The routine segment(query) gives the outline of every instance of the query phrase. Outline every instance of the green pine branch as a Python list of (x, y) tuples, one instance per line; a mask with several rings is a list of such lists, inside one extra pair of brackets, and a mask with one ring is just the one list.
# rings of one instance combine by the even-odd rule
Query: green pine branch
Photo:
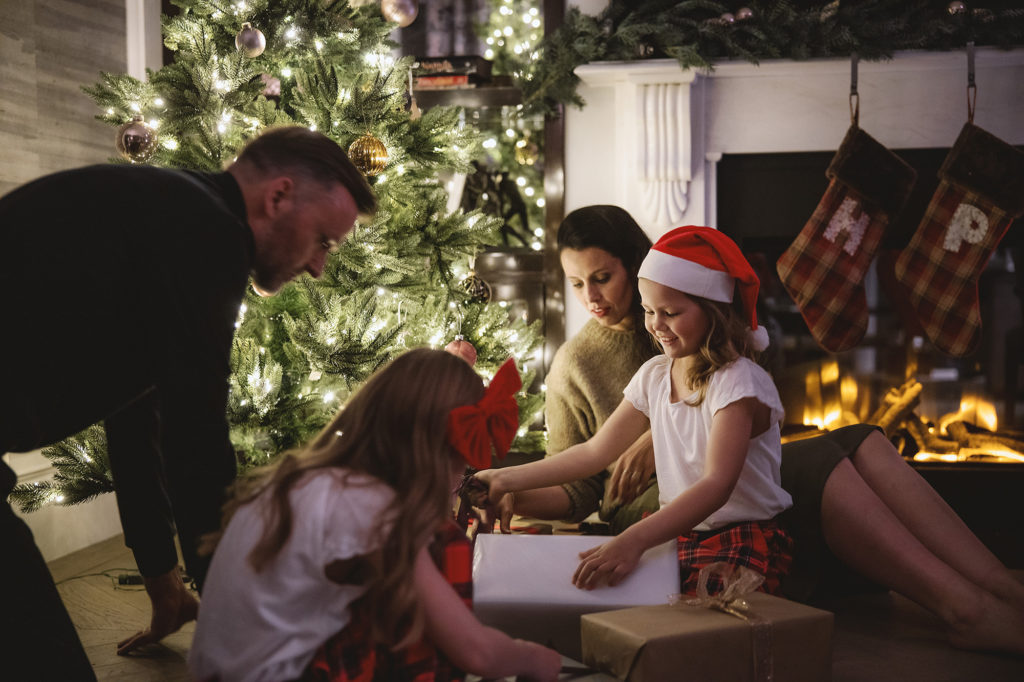
[[(566, 15), (563, 24), (543, 40), (540, 58), (530, 74), (521, 80), (526, 111), (554, 114), (559, 104), (585, 105), (576, 91), (579, 81), (573, 72), (577, 66), (596, 61), (629, 61), (651, 57), (674, 57), (682, 68), (712, 68), (715, 63), (726, 60), (743, 60), (756, 64), (765, 59), (804, 59), (848, 56), (855, 52), (863, 59), (873, 61), (889, 59), (900, 50), (961, 50), (969, 42), (1006, 49), (1024, 44), (1024, 10), (1019, 3), (991, 0), (979, 7), (967, 2), (965, 12), (951, 13), (948, 0), (881, 0), (800, 2), (769, 0), (726, 2), (653, 0), (639, 1), (614, 0), (597, 16), (585, 16), (573, 7)], [(743, 6), (753, 11), (752, 17), (728, 22), (722, 16), (735, 13)]]

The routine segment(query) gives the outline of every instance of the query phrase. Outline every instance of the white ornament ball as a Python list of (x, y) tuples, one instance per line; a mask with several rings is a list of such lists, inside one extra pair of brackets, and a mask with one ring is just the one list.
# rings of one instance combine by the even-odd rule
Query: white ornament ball
[(753, 10), (748, 7), (741, 7), (736, 11), (735, 18), (738, 21), (742, 21), (751, 18), (754, 14)]
[(733, 24), (737, 18), (731, 13), (725, 12), (720, 17), (720, 21), (725, 24)]

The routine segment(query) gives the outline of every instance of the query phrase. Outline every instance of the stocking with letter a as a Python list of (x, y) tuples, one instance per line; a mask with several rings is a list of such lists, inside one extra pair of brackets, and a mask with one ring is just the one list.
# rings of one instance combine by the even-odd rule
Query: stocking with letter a
[(1014, 219), (1024, 213), (1024, 153), (968, 121), (939, 170), (940, 182), (918, 227), (909, 243), (901, 252), (895, 264), (895, 276), (904, 288), (927, 336), (940, 351), (956, 357), (967, 355), (975, 349), (981, 337), (981, 321), (978, 297), (978, 280), (990, 257)]
[(851, 126), (825, 174), (831, 182), (811, 217), (795, 240), (778, 260), (777, 269), (783, 284), (798, 307), (813, 336), (824, 349), (834, 352), (849, 350), (861, 341), (867, 329), (869, 312), (863, 284), (863, 280), (887, 226), (903, 207), (916, 178), (916, 173), (909, 165), (855, 125)]

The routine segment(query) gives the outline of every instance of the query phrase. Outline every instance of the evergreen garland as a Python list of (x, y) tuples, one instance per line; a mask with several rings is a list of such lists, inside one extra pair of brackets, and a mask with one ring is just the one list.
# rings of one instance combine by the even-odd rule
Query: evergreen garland
[[(643, 58), (676, 58), (681, 68), (713, 68), (714, 62), (735, 59), (757, 64), (760, 60), (846, 57), (856, 52), (863, 60), (884, 60), (901, 50), (962, 50), (968, 41), (1006, 49), (1024, 44), (1024, 9), (1019, 2), (981, 0), (983, 7), (966, 0), (964, 10), (946, 0), (886, 0), (830, 1), (755, 0), (748, 2), (730, 2), (651, 0), (642, 1), (614, 0), (598, 16), (587, 16), (574, 7), (567, 12), (563, 24), (543, 40), (541, 57), (521, 80), (526, 109), (553, 113), (560, 104), (585, 105), (576, 91), (580, 79), (572, 72), (580, 65), (596, 61), (630, 61)], [(748, 18), (737, 19), (740, 8), (752, 11)]]

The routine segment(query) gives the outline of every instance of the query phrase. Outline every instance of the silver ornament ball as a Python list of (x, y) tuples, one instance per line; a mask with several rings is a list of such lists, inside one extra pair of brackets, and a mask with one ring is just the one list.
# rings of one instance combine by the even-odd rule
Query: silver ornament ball
[(245, 22), (236, 37), (235, 41), (236, 49), (240, 51), (248, 58), (254, 58), (259, 56), (264, 52), (266, 45), (266, 40), (264, 34), (258, 29), (252, 27), (250, 23)]
[(409, 26), (417, 17), (419, 6), (418, 0), (381, 0), (381, 11), (384, 17), (389, 21), (395, 22), (401, 27)]
[(157, 142), (156, 130), (145, 122), (141, 115), (136, 115), (132, 120), (121, 126), (118, 130), (115, 141), (116, 149), (122, 157), (134, 163), (143, 163), (149, 159), (155, 150)]

